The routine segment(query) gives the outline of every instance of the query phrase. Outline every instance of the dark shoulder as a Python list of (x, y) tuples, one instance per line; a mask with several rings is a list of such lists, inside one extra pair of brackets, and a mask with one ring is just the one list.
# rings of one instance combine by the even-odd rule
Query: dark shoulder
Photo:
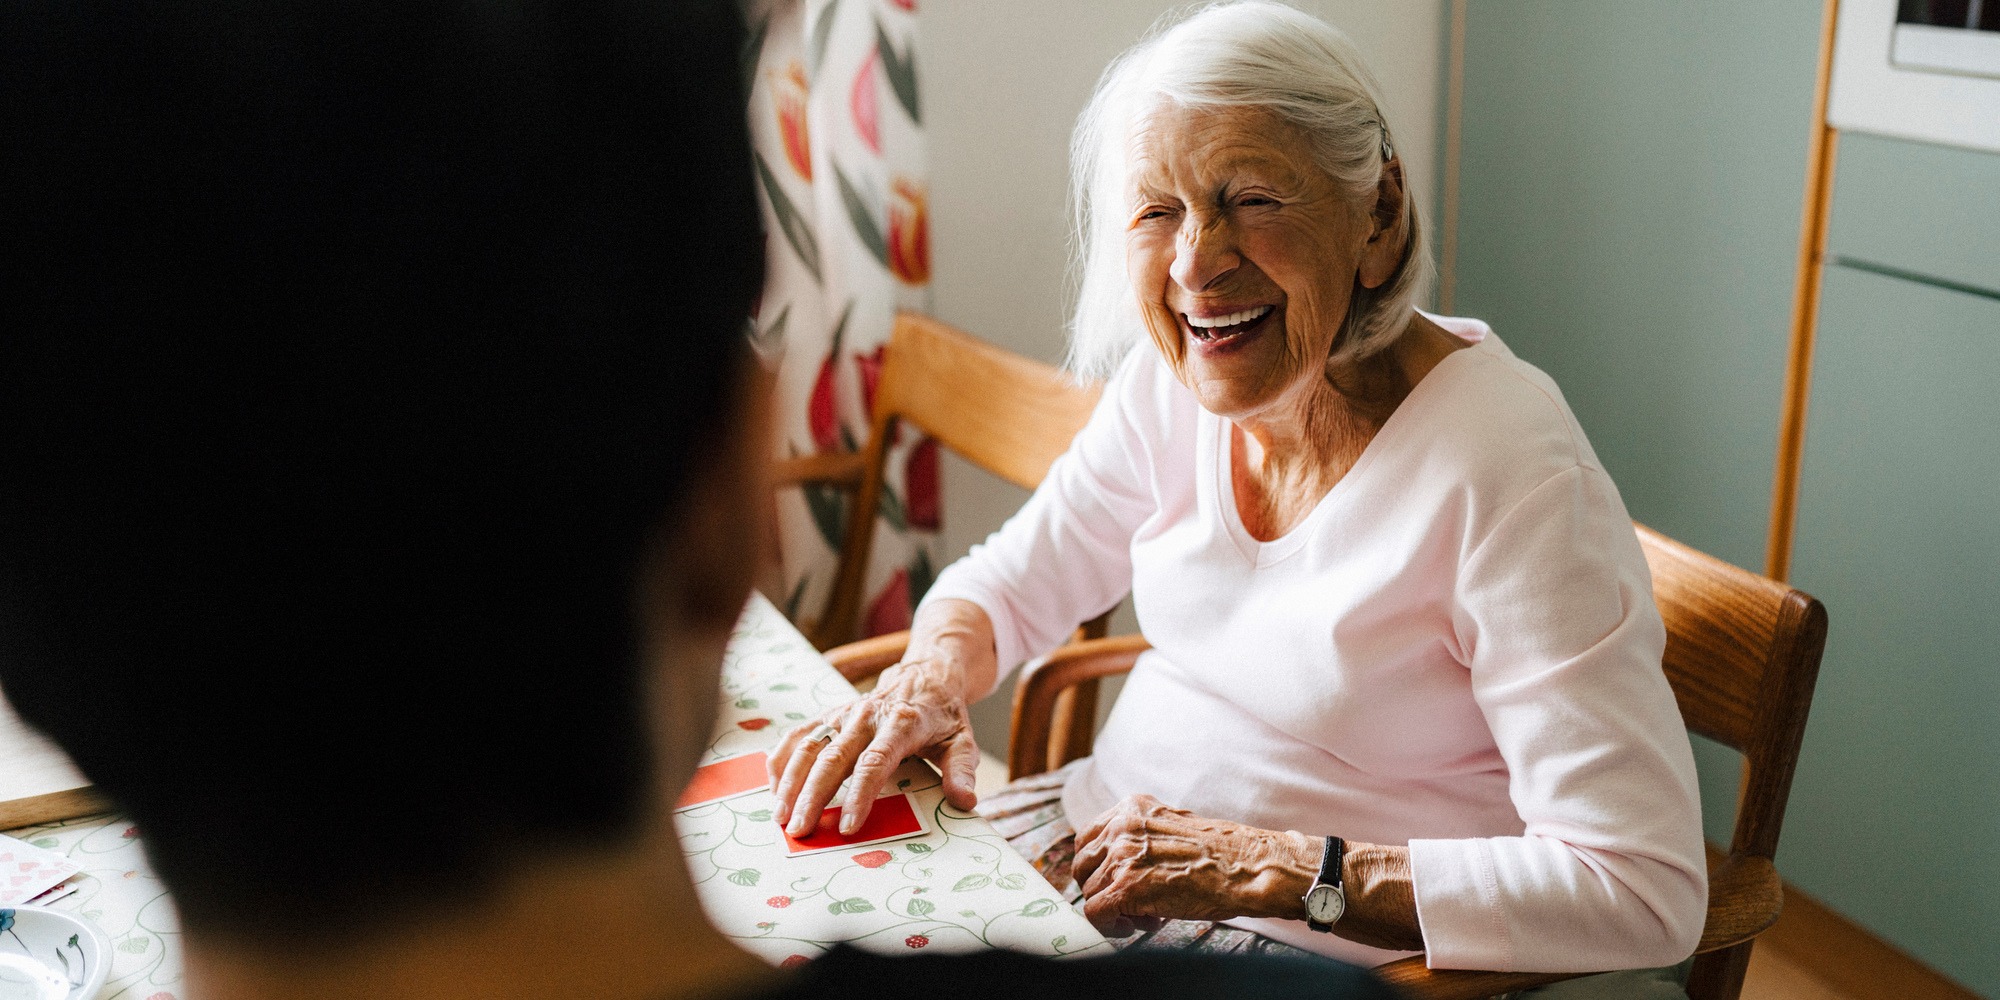
[(823, 1000), (1053, 1000), (1115, 996), (1166, 997), (1214, 997), (1334, 1000), (1388, 1000), (1398, 995), (1363, 970), (1334, 960), (1185, 954), (1162, 952), (1112, 954), (1103, 957), (1054, 960), (998, 951), (964, 955), (934, 955), (888, 958), (839, 948), (802, 970), (804, 974), (783, 990), (765, 995), (771, 1000), (808, 997)]

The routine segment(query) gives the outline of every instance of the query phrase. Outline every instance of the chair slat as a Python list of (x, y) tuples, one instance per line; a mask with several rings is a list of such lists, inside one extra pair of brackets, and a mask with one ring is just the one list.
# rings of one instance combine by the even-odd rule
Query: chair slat
[(898, 423), (909, 423), (976, 465), (1020, 487), (1034, 489), (1088, 419), (1102, 391), (1097, 384), (1080, 384), (1051, 366), (1007, 352), (937, 320), (911, 313), (898, 313), (875, 394), (870, 441), (860, 457), (861, 476), (849, 517), (835, 582), (821, 618), (807, 631), (822, 650), (850, 641), (858, 634), (864, 577), (871, 548), (889, 442)]
[(889, 349), (876, 409), (916, 425), (964, 458), (1022, 488), (1034, 489), (1087, 420), (1102, 390), (1096, 385), (1080, 385), (1057, 369), (1003, 350), (925, 316), (901, 314)]
[(1667, 624), (1668, 640), (1664, 663), (1688, 728), (1741, 751), (1749, 749), (1757, 723), (1756, 711), (1771, 661), (1783, 601), (1790, 588), (1717, 559), (1640, 525), (1636, 527), (1652, 572), (1656, 602)]

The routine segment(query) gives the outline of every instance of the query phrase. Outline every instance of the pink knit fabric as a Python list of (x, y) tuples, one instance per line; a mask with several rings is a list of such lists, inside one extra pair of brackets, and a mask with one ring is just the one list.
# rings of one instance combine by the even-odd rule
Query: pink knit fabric
[[(1666, 966), (1691, 953), (1705, 916), (1706, 882), (1694, 765), (1687, 736), (1660, 665), (1664, 638), (1646, 565), (1622, 501), (1552, 381), (1509, 351), (1480, 321), (1437, 317), (1439, 324), (1476, 345), (1447, 357), (1410, 393), (1349, 472), (1293, 531), (1262, 544), (1244, 530), (1232, 494), (1227, 423), (1202, 409), (1149, 347), (1137, 350), (1108, 388), (1092, 420), (1025, 507), (989, 540), (943, 574), (926, 599), (971, 599), (992, 617), (1003, 666), (1043, 654), (1130, 591), (1150, 651), (1131, 675), (1089, 762), (1066, 786), (1063, 803), (1078, 828), (1123, 796), (1144, 792), (1178, 807), (1259, 826), (1411, 846), (1419, 916), (1433, 967), (1575, 971)], [(1399, 957), (1286, 921), (1234, 921), (1285, 942), (1366, 965)]]

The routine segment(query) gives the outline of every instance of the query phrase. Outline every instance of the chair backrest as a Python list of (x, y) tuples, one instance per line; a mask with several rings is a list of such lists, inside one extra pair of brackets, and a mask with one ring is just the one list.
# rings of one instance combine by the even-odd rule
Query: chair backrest
[[(1642, 526), (1635, 526), (1652, 573), (1656, 601), (1667, 627), (1664, 668), (1688, 728), (1743, 753), (1744, 763), (1729, 857), (1774, 857), (1826, 635), (1827, 615), (1820, 602), (1801, 591), (1717, 559)], [(1687, 985), (1694, 1000), (1738, 997), (1753, 941), (1700, 955)]]
[(1083, 385), (1051, 366), (1005, 351), (932, 318), (910, 313), (897, 314), (875, 394), (871, 434), (863, 454), (863, 473), (843, 540), (839, 569), (824, 613), (811, 629), (813, 642), (823, 649), (857, 638), (863, 586), (889, 441), (898, 422), (910, 423), (977, 466), (1023, 488), (1034, 489), (1088, 419), (1101, 391), (1099, 384)]
[(1705, 554), (1643, 526), (1635, 526), (1651, 569), (1656, 600), (1669, 632), (1663, 663), (1688, 729), (1738, 750), (1745, 758), (1745, 774), (1730, 851), (1773, 857), (1814, 687), (1828, 624), (1824, 607), (1810, 595)]

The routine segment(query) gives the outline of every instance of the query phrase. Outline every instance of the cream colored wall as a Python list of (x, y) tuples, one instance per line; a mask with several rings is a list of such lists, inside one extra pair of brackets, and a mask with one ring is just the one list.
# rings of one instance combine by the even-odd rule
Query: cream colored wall
[[(1103, 67), (1177, 4), (1144, 0), (929, 0), (922, 7), (921, 79), (931, 167), (934, 315), (1015, 351), (1055, 363), (1062, 356), (1065, 301), (1067, 146), (1070, 131)], [(1387, 94), (1387, 112), (1414, 185), (1427, 194), (1434, 191), (1438, 150), (1443, 0), (1294, 0), (1295, 5), (1345, 30), (1365, 54)], [(957, 558), (1017, 509), (1027, 495), (948, 458), (944, 470), (943, 559)], [(1007, 707), (999, 696), (975, 712), (982, 743), (993, 753), (1004, 751)], [(1436, 221), (1435, 197), (1426, 197), (1427, 219)]]

